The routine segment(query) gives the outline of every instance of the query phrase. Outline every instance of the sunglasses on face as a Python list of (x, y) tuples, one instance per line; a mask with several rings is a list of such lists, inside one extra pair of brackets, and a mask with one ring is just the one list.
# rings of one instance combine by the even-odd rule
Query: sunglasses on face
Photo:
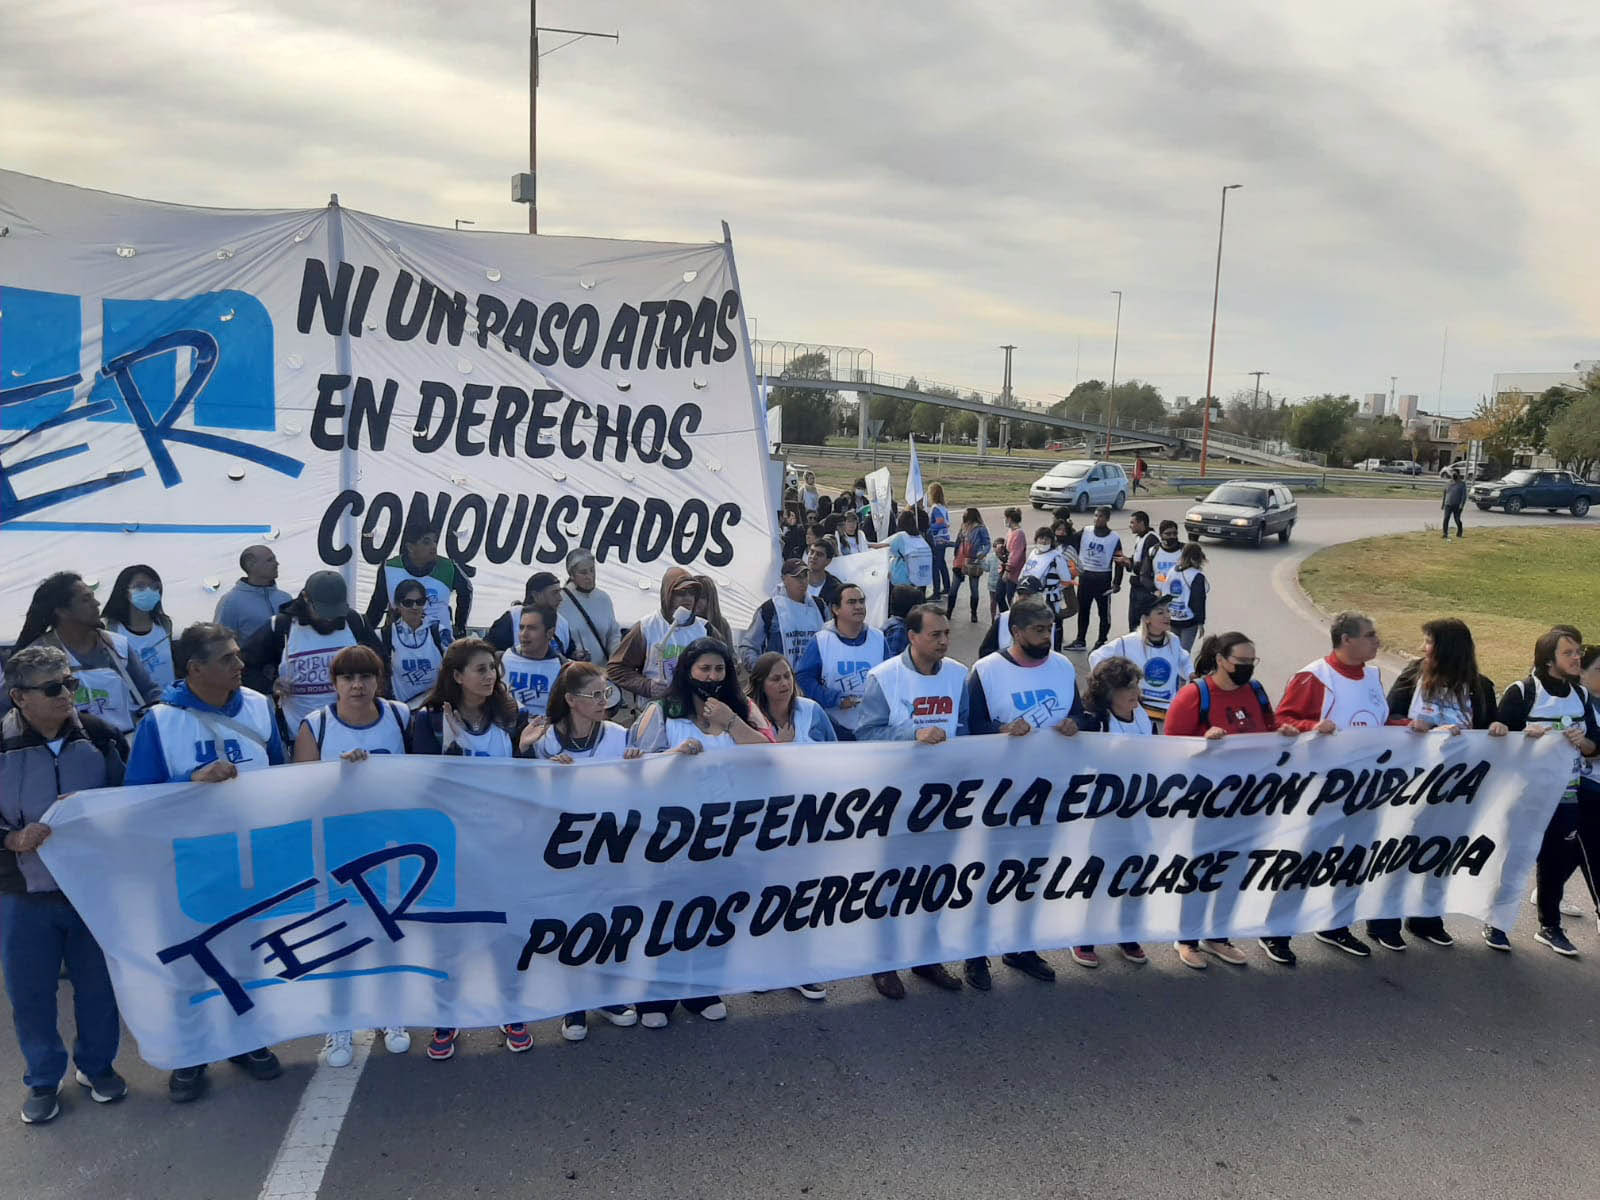
[(19, 690), (29, 690), (36, 691), (48, 698), (57, 698), (64, 692), (75, 694), (79, 686), (79, 680), (74, 676), (69, 675), (63, 678), (39, 685), (26, 685), (19, 687)]
[(597, 692), (576, 692), (571, 694), (572, 699), (582, 700), (597, 703), (604, 703), (608, 697), (607, 691), (599, 691)]
[(405, 608), (421, 608), (426, 606), (426, 599), (423, 597), (410, 597), (396, 602), (398, 607)]

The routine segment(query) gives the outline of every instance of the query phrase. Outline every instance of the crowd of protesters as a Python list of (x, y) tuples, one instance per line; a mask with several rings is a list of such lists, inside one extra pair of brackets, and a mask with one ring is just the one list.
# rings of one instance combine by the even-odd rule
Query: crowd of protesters
[[(408, 527), (398, 556), (384, 564), (364, 616), (353, 609), (342, 575), (318, 569), (292, 594), (277, 587), (278, 561), (266, 545), (243, 551), (240, 577), (207, 620), (180, 626), (163, 610), (161, 574), (143, 563), (123, 570), (103, 604), (79, 575), (60, 571), (39, 583), (6, 666), (0, 746), (0, 958), (26, 1068), (23, 1121), (42, 1124), (56, 1116), (70, 1058), (58, 1031), (56, 982), (63, 969), (73, 985), (77, 1040), (70, 1057), (75, 1080), (97, 1102), (117, 1101), (128, 1089), (115, 1068), (120, 1023), (103, 953), (37, 853), (51, 830), (40, 820), (61, 793), (93, 788), (190, 780), (213, 784), (284, 764), (420, 753), (538, 760), (552, 767), (664, 754), (736, 754), (741, 747), (795, 742), (906, 741), (929, 745), (980, 733), (1069, 738), (1171, 736), (1217, 740), (1244, 733), (1333, 736), (1360, 727), (1564, 738), (1572, 746), (1573, 769), (1537, 856), (1538, 942), (1565, 957), (1578, 953), (1562, 929), (1564, 885), (1600, 852), (1600, 785), (1591, 768), (1600, 745), (1600, 651), (1571, 626), (1551, 629), (1533, 646), (1529, 674), (1501, 689), (1479, 672), (1471, 630), (1451, 617), (1425, 624), (1421, 653), (1386, 691), (1377, 674), (1378, 629), (1358, 611), (1331, 620), (1329, 653), (1294, 674), (1275, 703), (1255, 676), (1256, 648), (1245, 631), (1200, 636), (1208, 616), (1203, 553), (1136, 512), (1126, 541), (1103, 508), (1083, 531), (1064, 513), (1029, 537), (1014, 507), (996, 532), (970, 507), (953, 527), (941, 491), (930, 487), (930, 503), (873, 520), (863, 484), (832, 499), (807, 476), (783, 518), (780, 586), (743, 631), (729, 628), (713, 579), (676, 566), (663, 572), (655, 609), (623, 628), (586, 549), (567, 556), (565, 581), (545, 571), (529, 577), (521, 600), (476, 635), (468, 620), (474, 593), (463, 568), (440, 555), (431, 529)], [(677, 1009), (714, 1022), (728, 1013), (722, 996), (704, 995), (602, 1009), (610, 1024), (665, 1028)], [(886, 548), (890, 583), (887, 621), (873, 625), (864, 589), (829, 570), (836, 558)], [(1369, 922), (1369, 942), (1400, 952), (1409, 936), (1443, 947), (1453, 940), (1437, 916)], [(975, 665), (948, 656), (963, 582), (972, 623), (985, 593), (991, 623)], [(938, 962), (911, 971), (939, 989), (991, 988), (989, 959), (977, 956), (955, 972)], [(1248, 956), (1222, 936), (1174, 943), (1184, 966), (1245, 965)], [(170, 1099), (191, 1102), (207, 1091), (207, 1064), (172, 1071)], [(1056, 969), (1033, 948), (1003, 954), (1002, 964), (1047, 983)], [(256, 1080), (279, 1075), (278, 1057), (266, 1046), (231, 1060)], [(1313, 933), (1323, 943), (1364, 959), (1370, 943), (1343, 927)], [(323, 1061), (336, 1068), (352, 1062), (352, 1030), (328, 1031)], [(453, 1057), (461, 1031), (433, 1028), (424, 1053), (437, 1062)], [(534, 1045), (527, 1026), (507, 1023), (493, 1034), (514, 1054)], [(1129, 583), (1128, 634), (1111, 638), (1111, 600)], [(1261, 938), (1260, 950), (1276, 964), (1296, 963), (1290, 937)], [(1083, 650), (1092, 617), (1099, 629), (1084, 678), (1065, 651)], [(380, 1031), (390, 1053), (410, 1050), (410, 1032), (397, 1026)], [(883, 997), (906, 996), (899, 973), (872, 976)], [(588, 1013), (563, 1017), (561, 1036), (582, 1041)], [(1144, 946), (1124, 941), (1116, 949), (1130, 963), (1148, 962)], [(1099, 966), (1096, 946), (1071, 947), (1077, 966)], [(1506, 932), (1485, 927), (1482, 937), (1495, 950), (1512, 948)], [(826, 985), (812, 981), (794, 989), (811, 1001), (826, 999)]]

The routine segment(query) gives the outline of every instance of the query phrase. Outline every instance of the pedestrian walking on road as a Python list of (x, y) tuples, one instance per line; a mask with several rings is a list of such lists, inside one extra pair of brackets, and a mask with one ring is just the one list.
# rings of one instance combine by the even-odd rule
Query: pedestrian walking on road
[(1444, 540), (1448, 540), (1451, 520), (1455, 522), (1458, 538), (1465, 537), (1461, 517), (1467, 495), (1466, 482), (1460, 472), (1453, 472), (1444, 492), (1441, 505), (1443, 513), (1442, 531)]
[(1132, 492), (1137, 493), (1142, 485), (1147, 492), (1151, 489), (1143, 483), (1148, 471), (1147, 464), (1141, 455), (1136, 455), (1132, 477)]

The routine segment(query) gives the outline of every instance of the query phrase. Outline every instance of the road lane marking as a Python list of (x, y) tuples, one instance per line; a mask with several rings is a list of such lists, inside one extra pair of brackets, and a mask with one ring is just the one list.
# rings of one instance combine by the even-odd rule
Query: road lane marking
[(336, 1069), (320, 1061), (290, 1122), (259, 1195), (259, 1200), (315, 1200), (361, 1075), (376, 1037), (372, 1030), (355, 1033), (351, 1065)]

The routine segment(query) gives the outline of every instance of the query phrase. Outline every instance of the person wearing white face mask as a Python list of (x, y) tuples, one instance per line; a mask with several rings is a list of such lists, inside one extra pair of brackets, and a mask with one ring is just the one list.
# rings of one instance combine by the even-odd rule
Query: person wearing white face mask
[(663, 574), (660, 592), (660, 610), (644, 618), (627, 633), (607, 663), (607, 680), (646, 703), (667, 695), (675, 662), (687, 646), (708, 634), (707, 620), (696, 613), (702, 598), (702, 584), (686, 568), (673, 566)]
[(124, 569), (118, 576), (102, 612), (102, 618), (107, 629), (126, 638), (131, 651), (137, 655), (152, 679), (164, 689), (175, 681), (172, 647), (172, 622), (162, 607), (162, 580), (153, 568), (143, 564), (135, 564)]

